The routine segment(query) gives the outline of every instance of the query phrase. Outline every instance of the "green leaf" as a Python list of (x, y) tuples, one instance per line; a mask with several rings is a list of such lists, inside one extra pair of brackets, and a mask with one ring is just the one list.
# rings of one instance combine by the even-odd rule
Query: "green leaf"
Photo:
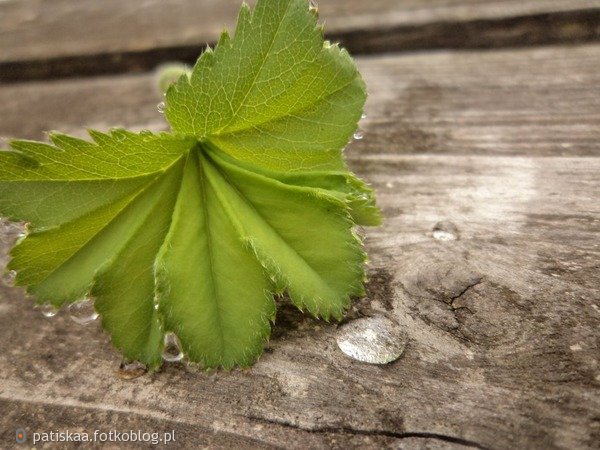
[(363, 295), (365, 253), (353, 229), (357, 225), (377, 225), (381, 220), (372, 191), (346, 168), (340, 151), (356, 128), (365, 98), (364, 84), (347, 52), (323, 42), (322, 33), (306, 0), (259, 0), (254, 12), (243, 5), (234, 40), (224, 34), (216, 49), (201, 56), (189, 78), (185, 74), (167, 93), (167, 116), (175, 133), (134, 133), (118, 128), (106, 134), (90, 130), (91, 142), (56, 133), (50, 135), (51, 142), (12, 141), (10, 151), (0, 152), (0, 215), (29, 223), (29, 235), (14, 247), (9, 268), (17, 272), (16, 284), (25, 286), (41, 302), (59, 306), (92, 296), (103, 325), (126, 358), (143, 361), (155, 370), (161, 363), (164, 334), (175, 332), (188, 359), (209, 368), (251, 364), (260, 354), (275, 316), (274, 294), (287, 293), (292, 303), (318, 317), (340, 319), (353, 296)]
[(345, 170), (341, 152), (356, 129), (366, 97), (366, 89), (353, 61), (345, 50), (323, 41), (323, 29), (317, 26), (316, 10), (309, 10), (307, 0), (259, 0), (253, 13), (246, 4), (242, 5), (234, 38), (224, 32), (215, 50), (205, 52), (195, 66), (191, 76), (184, 76), (166, 92), (166, 115), (174, 131), (184, 135), (193, 135), (212, 144), (233, 157), (261, 167), (286, 171), (295, 171), (308, 169)]

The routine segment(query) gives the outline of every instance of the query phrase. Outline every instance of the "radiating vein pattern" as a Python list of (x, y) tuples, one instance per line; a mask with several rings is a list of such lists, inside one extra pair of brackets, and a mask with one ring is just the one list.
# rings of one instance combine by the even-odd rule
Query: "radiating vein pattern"
[(195, 135), (208, 140), (228, 154), (261, 167), (289, 171), (318, 168), (335, 170), (345, 168), (339, 153), (354, 132), (366, 97), (364, 84), (352, 60), (345, 50), (323, 41), (323, 31), (317, 24), (316, 12), (310, 11), (306, 0), (261, 0), (253, 11), (246, 5), (242, 6), (233, 39), (225, 31), (215, 50), (206, 51), (198, 61), (190, 77), (184, 77), (167, 92), (167, 117), (173, 128), (178, 133)]
[(0, 215), (28, 223), (29, 234), (12, 249), (9, 269), (17, 272), (16, 280), (41, 302), (59, 307), (91, 296), (105, 328), (126, 359), (143, 361), (153, 370), (160, 366), (166, 333), (175, 333), (187, 358), (206, 368), (248, 366), (259, 356), (276, 314), (274, 295), (286, 294), (294, 305), (326, 320), (341, 318), (353, 296), (363, 295), (365, 254), (353, 228), (357, 225), (378, 225), (381, 219), (371, 188), (347, 170), (341, 151), (355, 129), (366, 97), (364, 85), (349, 55), (339, 47), (323, 42), (322, 33), (306, 0), (259, 0), (254, 11), (243, 5), (233, 39), (225, 32), (216, 48), (204, 53), (192, 70), (168, 90), (166, 115), (174, 133), (132, 132), (115, 128), (107, 133), (91, 131), (89, 141), (57, 133), (50, 134), (50, 142), (12, 141), (10, 150), (0, 152)]

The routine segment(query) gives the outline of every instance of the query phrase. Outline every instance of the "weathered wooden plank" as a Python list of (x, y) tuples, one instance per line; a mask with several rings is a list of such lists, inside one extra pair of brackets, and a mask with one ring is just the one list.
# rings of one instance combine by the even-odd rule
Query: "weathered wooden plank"
[[(162, 61), (177, 59), (193, 62), (205, 44), (215, 42), (223, 27), (232, 28), (241, 0), (185, 0), (132, 0), (128, 1), (60, 0), (49, 1), (29, 0), (0, 2), (0, 81), (7, 81), (146, 69)], [(588, 41), (600, 38), (600, 0), (537, 0), (533, 1), (463, 0), (406, 1), (380, 0), (367, 2), (360, 0), (321, 0), (320, 11), (330, 37), (341, 41), (353, 51), (362, 53), (406, 49), (439, 48), (474, 48)]]
[[(50, 1), (20, 0), (0, 3), (0, 39), (3, 43), (2, 61), (42, 59), (91, 53), (116, 53), (127, 51), (200, 44), (216, 41), (223, 27), (232, 28), (241, 2), (237, 0), (201, 1), (194, 0), (178, 1), (172, 0), (130, 1), (106, 0), (101, 4), (93, 0), (56, 0)], [(393, 0), (379, 0), (372, 2), (357, 0), (320, 0), (319, 10), (330, 31), (334, 33), (351, 30), (362, 30), (396, 26), (504, 18), (525, 15), (572, 11), (600, 7), (600, 2), (593, 0), (574, 0), (567, 2), (559, 0), (516, 1), (464, 0), (435, 0), (424, 3), (418, 0), (401, 1)]]
[[(404, 438), (428, 437), (443, 444), (458, 442), (486, 448), (594, 448), (599, 436), (600, 385), (598, 328), (600, 324), (600, 250), (597, 238), (600, 231), (600, 209), (598, 201), (600, 158), (462, 156), (381, 154), (351, 159), (352, 168), (375, 184), (387, 220), (384, 226), (366, 234), (371, 263), (370, 296), (356, 303), (355, 315), (385, 314), (402, 324), (410, 340), (403, 358), (389, 366), (370, 366), (350, 360), (335, 347), (336, 327), (304, 317), (287, 306), (281, 310), (267, 354), (250, 370), (204, 374), (177, 364), (168, 366), (160, 373), (125, 383), (114, 374), (120, 360), (98, 327), (79, 327), (62, 314), (49, 321), (36, 312), (18, 291), (1, 288), (0, 340), (8, 344), (0, 355), (0, 395), (5, 409), (14, 404), (26, 416), (43, 407), (47, 414), (56, 415), (55, 428), (94, 428), (96, 417), (129, 415), (132, 426), (147, 423), (187, 433), (195, 423), (220, 435), (237, 435), (242, 444), (283, 445), (292, 448), (346, 448), (403, 444)], [(437, 221), (453, 221), (458, 231), (457, 241), (438, 241), (430, 234)], [(17, 415), (0, 418), (6, 431), (18, 425)], [(420, 441), (408, 448), (423, 448)]]
[[(359, 58), (358, 62), (367, 83), (370, 97), (366, 110), (368, 116), (363, 125), (367, 138), (353, 145), (362, 153), (402, 152), (406, 153), (522, 154), (541, 155), (600, 155), (600, 98), (597, 93), (600, 82), (600, 45), (561, 47), (514, 51), (435, 53)], [(0, 103), (7, 112), (0, 117), (0, 137), (41, 138), (45, 129), (83, 134), (85, 127), (105, 129), (114, 126), (163, 129), (167, 124), (155, 106), (162, 99), (152, 75), (119, 76), (48, 82), (0, 85)]]
[[(41, 316), (19, 290), (0, 286), (0, 340), (6, 347), (0, 354), (0, 442), (12, 442), (16, 426), (29, 427), (30, 431), (107, 429), (176, 430), (184, 446), (324, 448), (468, 448), (594, 449), (600, 440), (600, 264), (600, 221), (597, 82), (598, 46), (576, 48), (420, 55), (360, 59), (371, 92), (365, 138), (348, 147), (350, 167), (374, 185), (386, 219), (383, 227), (367, 230), (366, 243), (371, 259), (368, 297), (356, 301), (349, 317), (384, 314), (401, 324), (410, 341), (401, 360), (386, 366), (366, 365), (347, 358), (335, 345), (336, 326), (306, 318), (288, 306), (281, 306), (268, 350), (252, 369), (207, 374), (180, 364), (167, 365), (162, 372), (127, 381), (115, 375), (120, 359), (98, 326), (79, 327), (63, 313), (50, 320)], [(15, 114), (1, 117), (2, 132), (37, 138), (42, 128), (59, 128), (81, 134), (82, 125), (103, 127), (121, 125), (158, 129), (165, 125), (154, 107), (161, 95), (153, 90), (152, 75), (83, 79), (72, 83), (18, 84), (0, 87), (0, 103)], [(455, 240), (434, 239), (435, 226), (454, 232)], [(1, 244), (0, 265), (5, 265), (8, 242)]]

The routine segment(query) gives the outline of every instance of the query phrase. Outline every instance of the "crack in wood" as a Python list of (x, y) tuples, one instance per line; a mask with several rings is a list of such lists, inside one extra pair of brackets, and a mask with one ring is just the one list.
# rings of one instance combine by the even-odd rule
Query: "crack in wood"
[(453, 312), (454, 311), (466, 310), (471, 314), (475, 314), (470, 308), (466, 306), (462, 306), (456, 307), (454, 303), (461, 298), (474, 287), (480, 285), (483, 281), (482, 277), (478, 279), (478, 280), (468, 285), (458, 294), (454, 296), (450, 297), (449, 305)]
[(312, 427), (305, 427), (282, 420), (268, 419), (254, 415), (242, 416), (252, 421), (258, 422), (290, 428), (310, 433), (319, 433), (346, 434), (368, 436), (378, 436), (399, 439), (418, 438), (438, 440), (484, 450), (490, 450), (490, 448), (480, 443), (459, 437), (431, 432), (422, 432), (398, 431), (375, 429), (358, 429), (350, 427), (336, 426)]

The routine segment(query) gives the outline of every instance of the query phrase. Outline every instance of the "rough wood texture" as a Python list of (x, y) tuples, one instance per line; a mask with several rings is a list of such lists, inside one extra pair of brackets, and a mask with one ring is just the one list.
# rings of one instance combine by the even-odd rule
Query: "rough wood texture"
[[(355, 144), (358, 153), (421, 153), (553, 155), (600, 155), (600, 100), (597, 93), (600, 82), (600, 46), (589, 45), (572, 48), (549, 48), (533, 50), (422, 54), (360, 58), (359, 65), (371, 94), (366, 109), (368, 117), (363, 124), (368, 138)], [(0, 121), (0, 139), (13, 137), (41, 139), (45, 130), (57, 130), (83, 135), (86, 127), (106, 129), (112, 126), (137, 127), (145, 126), (154, 130), (165, 129), (166, 123), (155, 107), (162, 97), (151, 74), (0, 85), (0, 103), (10, 114), (3, 115)]]
[[(0, 81), (10, 81), (147, 69), (160, 62), (176, 59), (193, 62), (204, 45), (215, 42), (224, 26), (232, 29), (241, 0), (130, 0), (126, 2), (118, 0), (51, 0), (9, 0), (0, 4)], [(339, 40), (354, 53), (427, 48), (475, 48), (589, 41), (600, 39), (600, 0), (536, 0), (530, 1), (502, 0), (436, 0), (425, 2), (418, 0), (399, 1), (395, 0), (321, 0), (320, 5), (321, 18), (327, 23), (327, 32), (332, 39)]]
[[(347, 358), (335, 346), (336, 325), (314, 321), (285, 306), (280, 309), (270, 344), (260, 361), (251, 370), (206, 374), (179, 364), (166, 365), (162, 372), (125, 382), (114, 373), (121, 361), (98, 326), (79, 327), (62, 314), (48, 321), (16, 290), (0, 286), (0, 341), (6, 344), (0, 355), (0, 442), (14, 442), (14, 428), (80, 430), (109, 429), (175, 430), (182, 449), (202, 445), (229, 447), (349, 448), (380, 447), (395, 448), (594, 449), (600, 441), (600, 204), (600, 165), (598, 81), (599, 46), (482, 53), (444, 53), (359, 59), (371, 91), (365, 139), (347, 149), (351, 167), (375, 186), (386, 218), (384, 227), (368, 230), (366, 241), (371, 260), (368, 296), (356, 302), (349, 318), (382, 313), (402, 324), (410, 340), (402, 359), (387, 366), (366, 365)], [(165, 125), (154, 106), (159, 96), (152, 88), (152, 75), (64, 82), (3, 86), (0, 101), (12, 114), (2, 116), (0, 133), (37, 138), (45, 127), (81, 132), (83, 124), (105, 128), (113, 124), (158, 129)], [(437, 223), (456, 232), (457, 241), (434, 240), (431, 232)]]

